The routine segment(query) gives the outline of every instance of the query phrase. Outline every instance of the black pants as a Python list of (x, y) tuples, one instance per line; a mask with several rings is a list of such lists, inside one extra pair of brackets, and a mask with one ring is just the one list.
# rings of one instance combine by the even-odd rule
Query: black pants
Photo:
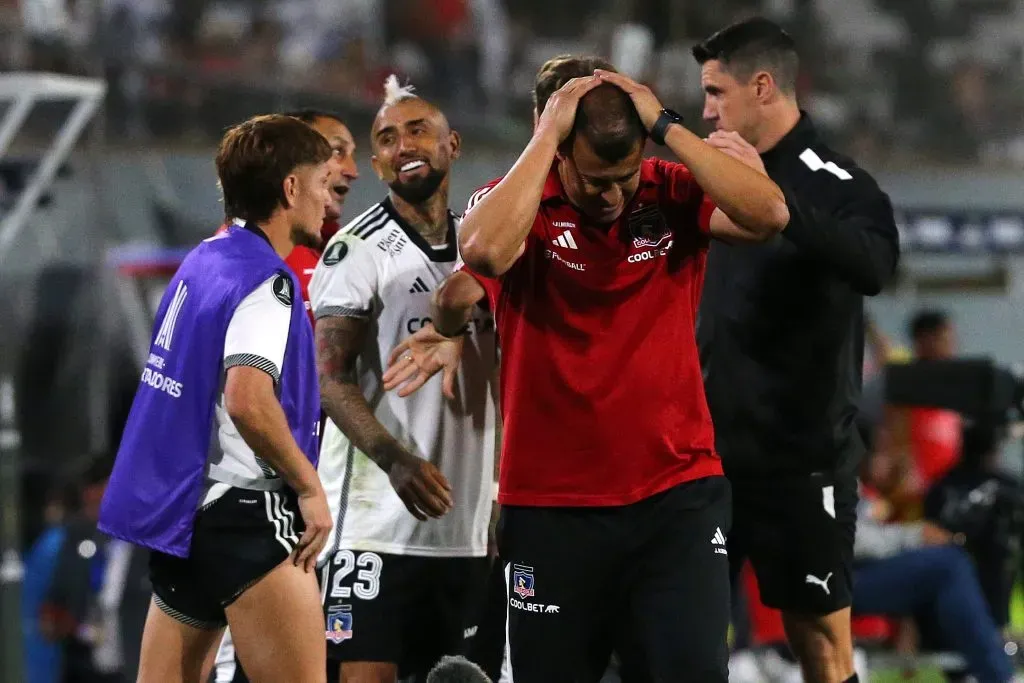
[(518, 683), (593, 683), (601, 679), (614, 649), (620, 654), (624, 681), (726, 681), (728, 676), (729, 572), (725, 543), (730, 521), (730, 489), (725, 477), (713, 477), (683, 484), (628, 506), (604, 508), (554, 508), (504, 507), (497, 532), (508, 592), (508, 631), (513, 679)]

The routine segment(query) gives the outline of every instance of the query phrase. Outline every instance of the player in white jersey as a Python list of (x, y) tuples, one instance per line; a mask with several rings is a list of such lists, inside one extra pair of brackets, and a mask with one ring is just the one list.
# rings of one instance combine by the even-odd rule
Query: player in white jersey
[(495, 339), (493, 319), (481, 311), (466, 329), (461, 374), (449, 376), (447, 396), (442, 394), (440, 376), (434, 389), (403, 398), (383, 390), (382, 376), (391, 349), (429, 320), (431, 293), (450, 275), (456, 262), (458, 218), (448, 210), (449, 166), (459, 155), (460, 139), (437, 108), (398, 85), (393, 77), (387, 82), (387, 97), (374, 122), (371, 135), (373, 168), (390, 189), (387, 198), (352, 221), (327, 246), (310, 284), (321, 379), (322, 406), (330, 419), (325, 426), (319, 472), (336, 520), (321, 575), (330, 667), (341, 661), (341, 680), (392, 683), (401, 675), (424, 675), (442, 655), (464, 652), (473, 633), (487, 571), (487, 533), (493, 495), (493, 466), (496, 448)]

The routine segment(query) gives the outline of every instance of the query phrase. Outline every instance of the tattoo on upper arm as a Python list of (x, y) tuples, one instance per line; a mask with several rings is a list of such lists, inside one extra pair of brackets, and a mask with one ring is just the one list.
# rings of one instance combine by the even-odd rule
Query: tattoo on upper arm
[(315, 333), (318, 369), (321, 379), (331, 379), (347, 383), (356, 383), (356, 360), (362, 348), (367, 328), (367, 320), (349, 317), (327, 317), (316, 320)]

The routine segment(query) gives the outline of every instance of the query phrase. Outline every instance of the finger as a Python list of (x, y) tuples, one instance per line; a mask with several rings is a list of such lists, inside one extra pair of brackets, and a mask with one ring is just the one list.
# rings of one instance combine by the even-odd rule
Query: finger
[(431, 517), (437, 518), (443, 515), (449, 509), (444, 500), (438, 495), (431, 491), (431, 487), (424, 480), (416, 479), (412, 483), (416, 504), (421, 510)]
[(414, 393), (422, 387), (432, 375), (421, 371), (419, 374), (414, 377), (411, 381), (407, 383), (399, 390), (398, 395), (399, 397), (404, 398)]
[(443, 373), (443, 394), (450, 400), (455, 400), (455, 380), (457, 371), (455, 367), (445, 366)]
[(293, 562), (295, 566), (304, 566), (308, 556), (308, 552), (314, 533), (311, 529), (306, 529), (303, 533), (299, 541), (294, 550), (294, 557)]
[(603, 84), (603, 81), (595, 76), (582, 79), (573, 92), (577, 97), (581, 98), (596, 87)]
[(395, 376), (406, 371), (410, 366), (415, 367), (412, 358), (400, 358), (395, 364), (386, 370), (381, 378), (384, 382), (384, 388), (388, 389), (398, 384), (394, 380)]
[(426, 468), (427, 478), (429, 478), (446, 491), (450, 492), (452, 488), (446, 477), (439, 469), (428, 463), (429, 466)]
[(329, 533), (326, 529), (322, 529), (317, 533), (315, 542), (311, 544), (312, 550), (309, 563), (307, 566), (307, 572), (315, 572), (317, 561), (322, 551), (326, 544)]
[(395, 364), (411, 347), (411, 338), (406, 338), (393, 350), (389, 356), (388, 363), (389, 366)]
[(414, 501), (414, 498), (408, 492), (404, 491), (400, 494), (400, 498), (407, 509), (414, 517), (420, 521), (427, 521), (427, 516), (419, 510)]
[(628, 94), (631, 94), (640, 88), (639, 84), (619, 73), (598, 69), (594, 73), (601, 81), (608, 82), (617, 86)]
[(389, 390), (402, 384), (415, 376), (419, 372), (419, 368), (414, 362), (410, 361), (407, 365), (396, 371), (389, 380), (385, 380), (385, 390)]
[(426, 468), (424, 474), (426, 475), (421, 481), (425, 496), (440, 509), (442, 514), (453, 507), (453, 502), (450, 492), (450, 486), (444, 476), (435, 468)]

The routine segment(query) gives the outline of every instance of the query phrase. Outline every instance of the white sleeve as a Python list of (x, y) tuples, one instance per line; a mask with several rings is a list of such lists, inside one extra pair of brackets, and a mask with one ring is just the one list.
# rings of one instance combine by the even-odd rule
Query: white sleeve
[(334, 316), (366, 318), (371, 316), (378, 291), (378, 270), (373, 248), (358, 237), (346, 234), (339, 234), (328, 245), (315, 270), (309, 286), (311, 306), (316, 319)]
[(233, 314), (227, 329), (224, 351), (224, 370), (234, 366), (250, 366), (266, 371), (277, 383), (280, 378), (289, 336), (291, 317), (291, 299), (294, 295), (291, 279), (283, 274), (278, 274), (263, 282), (240, 303)]

